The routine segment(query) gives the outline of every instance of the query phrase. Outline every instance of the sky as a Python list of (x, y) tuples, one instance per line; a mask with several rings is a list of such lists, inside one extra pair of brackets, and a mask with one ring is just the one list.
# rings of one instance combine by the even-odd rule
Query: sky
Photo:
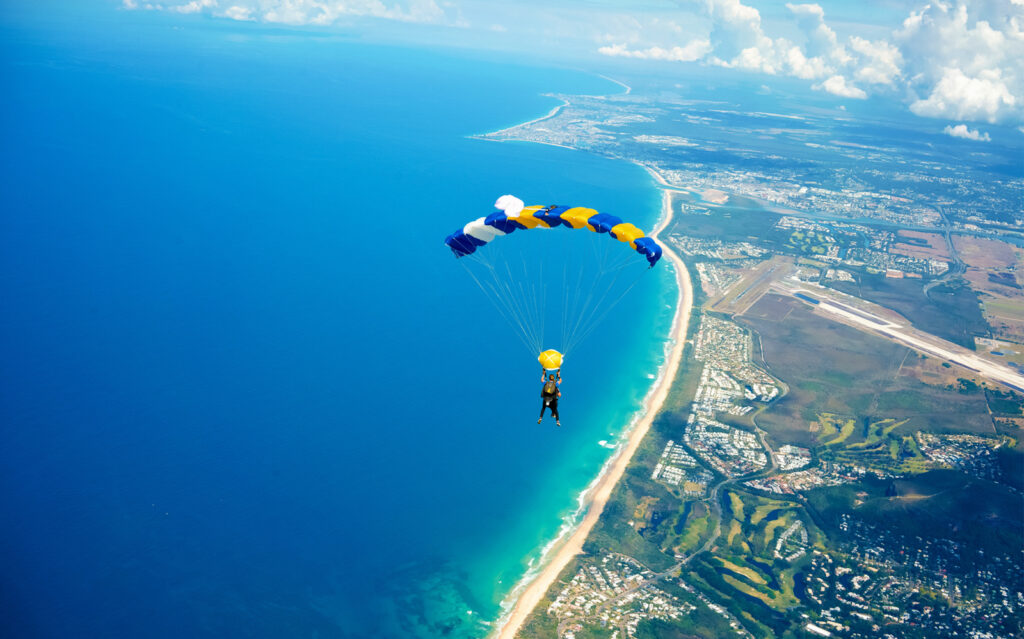
[(219, 20), (335, 30), (468, 47), (516, 50), (540, 50), (553, 61), (616, 59), (635, 61), (636, 68), (663, 62), (730, 69), (766, 77), (799, 79), (815, 90), (849, 101), (878, 97), (900, 103), (914, 116), (948, 120), (947, 134), (983, 142), (985, 136), (973, 124), (1007, 125), (1024, 133), (1024, 0), (962, 0), (922, 2), (890, 0), (834, 1), (811, 3), (756, 0), (609, 0), (492, 2), (488, 0), (160, 0), (121, 0), (123, 10), (160, 11)]

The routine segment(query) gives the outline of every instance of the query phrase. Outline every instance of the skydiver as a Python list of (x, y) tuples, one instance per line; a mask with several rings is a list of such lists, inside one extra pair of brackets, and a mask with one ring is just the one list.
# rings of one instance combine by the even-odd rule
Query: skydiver
[(541, 395), (542, 399), (542, 406), (539, 419), (538, 424), (542, 422), (544, 414), (546, 408), (550, 408), (551, 414), (556, 420), (556, 425), (560, 426), (558, 407), (558, 400), (561, 395), (559, 388), (561, 380), (560, 371), (557, 374), (557, 379), (555, 373), (547, 374), (546, 380), (543, 372), (542, 375), (542, 382), (544, 382)]

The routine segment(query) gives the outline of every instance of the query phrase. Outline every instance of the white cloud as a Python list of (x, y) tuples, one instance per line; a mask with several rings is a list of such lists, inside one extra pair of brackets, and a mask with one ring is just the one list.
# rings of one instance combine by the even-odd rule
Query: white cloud
[(867, 95), (865, 91), (847, 83), (846, 78), (838, 74), (830, 77), (823, 82), (814, 86), (813, 88), (826, 91), (829, 93), (842, 97), (860, 99), (866, 99)]
[(664, 49), (660, 47), (652, 47), (645, 49), (630, 50), (625, 44), (616, 44), (598, 48), (600, 54), (616, 57), (684, 62), (691, 62), (703, 58), (710, 50), (710, 42), (706, 40), (695, 40), (682, 47), (677, 46), (669, 49)]
[(962, 0), (955, 5), (941, 3), (927, 6), (919, 12), (913, 12), (893, 36), (906, 61), (907, 88), (911, 94), (911, 111), (923, 116), (991, 122), (1024, 122), (1024, 4), (980, 0)]
[(982, 141), (987, 142), (991, 140), (989, 134), (970, 129), (964, 124), (959, 124), (954, 127), (946, 126), (943, 131), (947, 135), (954, 137), (977, 141)]
[(824, 76), (829, 70), (829, 68), (821, 57), (814, 57), (810, 58), (806, 57), (801, 49), (796, 46), (792, 46), (786, 53), (785, 60), (789, 70), (790, 74), (803, 79), (815, 79)]
[(999, 70), (989, 70), (981, 72), (980, 77), (969, 77), (956, 67), (945, 70), (941, 80), (935, 85), (927, 98), (917, 100), (910, 105), (910, 110), (919, 115), (938, 118), (957, 119), (995, 123), (1003, 119), (1002, 115), (1020, 111), (1017, 98), (1011, 93), (1003, 79)]
[(798, 16), (804, 16), (814, 18), (821, 20), (824, 18), (824, 10), (819, 4), (797, 4), (787, 3), (785, 5), (790, 12)]
[(206, 8), (212, 8), (217, 6), (217, 0), (193, 0), (185, 4), (171, 7), (170, 9), (179, 13), (187, 14), (190, 13), (197, 13)]
[(905, 100), (912, 112), (920, 116), (1018, 125), (1024, 121), (1024, 0), (937, 0), (911, 13), (889, 38), (851, 36), (841, 40), (825, 21), (825, 11), (819, 3), (789, 3), (785, 5), (800, 35), (791, 41), (766, 32), (759, 10), (738, 0), (697, 0), (710, 24), (706, 37), (689, 31), (689, 44), (681, 48), (663, 44), (672, 38), (661, 31), (659, 45), (638, 33), (630, 45), (601, 46), (599, 53), (633, 58), (690, 61), (774, 75), (787, 75), (815, 82), (813, 87), (841, 97), (862, 99), (873, 93)]
[(894, 86), (896, 81), (902, 76), (903, 59), (900, 50), (893, 45), (884, 41), (878, 41), (872, 42), (854, 35), (849, 41), (851, 49), (857, 54), (857, 62), (854, 77), (858, 80), (871, 84)]
[(743, 57), (749, 62), (755, 60), (759, 64), (765, 57), (760, 50), (770, 49), (773, 45), (771, 39), (766, 37), (762, 28), (760, 14), (757, 9), (743, 4), (738, 0), (706, 0), (706, 10), (712, 21), (711, 38), (717, 59), (726, 65), (737, 65)]
[(795, 4), (787, 3), (786, 7), (794, 16), (801, 31), (805, 33), (808, 39), (807, 54), (812, 57), (833, 57), (837, 53), (838, 39), (834, 31), (824, 23), (824, 10), (819, 4)]
[(207, 13), (236, 20), (256, 20), (264, 22), (297, 25), (329, 25), (347, 17), (367, 16), (409, 22), (421, 22), (442, 23), (449, 21), (445, 12), (434, 0), (392, 0), (388, 2), (381, 0), (233, 0), (233, 4), (222, 11), (217, 11), (218, 0), (191, 0), (185, 4), (167, 5), (146, 5), (140, 8), (136, 0), (122, 0), (124, 8), (131, 9), (141, 8), (163, 10), (181, 13)]
[(243, 21), (250, 21), (255, 19), (252, 16), (252, 11), (250, 8), (234, 5), (225, 10), (221, 15), (234, 20)]
[(705, 0), (705, 7), (712, 24), (709, 39), (712, 46), (708, 59), (710, 63), (725, 67), (774, 74), (785, 72), (788, 54), (793, 46), (785, 39), (771, 39), (764, 32), (759, 11), (737, 0)]

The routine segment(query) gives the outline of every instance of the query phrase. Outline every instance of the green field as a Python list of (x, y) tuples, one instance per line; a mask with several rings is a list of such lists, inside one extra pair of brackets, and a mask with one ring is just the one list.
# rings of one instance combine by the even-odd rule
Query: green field
[(883, 275), (859, 274), (856, 282), (830, 282), (829, 285), (836, 289), (873, 302), (896, 311), (909, 319), (914, 326), (926, 332), (973, 349), (975, 336), (988, 337), (992, 331), (982, 314), (978, 296), (965, 280), (955, 280), (951, 283), (934, 286), (926, 294), (921, 280), (887, 278)]
[(681, 554), (687, 554), (697, 549), (704, 541), (711, 532), (711, 516), (706, 506), (701, 502), (697, 502), (692, 505), (690, 514), (685, 520), (682, 532), (671, 545), (675, 551)]
[(818, 415), (818, 422), (821, 426), (822, 430), (819, 434), (819, 440), (824, 440), (824, 445), (829, 447), (839, 445), (846, 441), (853, 433), (857, 422), (851, 418), (840, 418), (839, 416), (829, 413), (822, 413)]
[(911, 433), (915, 423), (925, 423), (920, 420), (884, 418), (873, 421), (869, 419), (860, 420), (864, 424), (860, 427), (855, 420), (826, 413), (818, 416), (818, 423), (821, 427), (817, 438), (824, 443), (824, 449), (819, 450), (819, 457), (823, 460), (850, 464), (900, 474), (915, 474), (937, 467), (922, 454), (916, 441)]
[(773, 558), (772, 550), (777, 535), (789, 525), (795, 518), (798, 505), (794, 502), (769, 498), (737, 491), (728, 491), (723, 498), (722, 525), (722, 535), (719, 539), (715, 548), (717, 552), (730, 554), (737, 557), (754, 556), (762, 558), (770, 562)]
[[(992, 427), (984, 394), (980, 389), (962, 392), (925, 384), (902, 372), (902, 364), (912, 353), (905, 347), (814, 315), (806, 304), (769, 293), (739, 320), (758, 333), (770, 372), (788, 385), (790, 391), (757, 416), (757, 423), (770, 434), (775, 442), (834, 448), (866, 441), (871, 435), (863, 431), (862, 425), (885, 420), (910, 421), (896, 428), (895, 432), (926, 426), (930, 432), (992, 433)], [(789, 311), (785, 321), (776, 321), (779, 304), (787, 304)], [(819, 430), (812, 430), (811, 423), (820, 424)], [(851, 433), (847, 420), (855, 421)], [(822, 422), (822, 415), (836, 416)]]
[(836, 239), (832, 235), (812, 230), (801, 231), (797, 230), (791, 233), (787, 241), (783, 243), (782, 247), (794, 253), (808, 255), (823, 255), (827, 253), (830, 247), (836, 243)]
[(984, 302), (985, 310), (992, 314), (1017, 319), (1024, 319), (1024, 301), (1007, 299), (989, 299)]
[(745, 209), (734, 207), (719, 207), (711, 210), (709, 215), (681, 215), (673, 217), (673, 223), (666, 231), (670, 234), (680, 234), (700, 238), (716, 239), (725, 242), (739, 242), (753, 240), (763, 243), (762, 238), (772, 237), (774, 242), (780, 245), (788, 239), (788, 233), (781, 234), (774, 230), (774, 226), (781, 216), (761, 209)]

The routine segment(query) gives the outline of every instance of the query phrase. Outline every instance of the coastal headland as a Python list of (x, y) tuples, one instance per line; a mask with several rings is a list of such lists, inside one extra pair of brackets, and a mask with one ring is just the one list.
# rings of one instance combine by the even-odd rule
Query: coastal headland
[[(608, 499), (665, 401), (681, 364), (692, 307), (693, 296), (689, 274), (683, 261), (666, 242), (661, 242), (665, 255), (673, 266), (679, 293), (669, 336), (671, 347), (659, 376), (645, 399), (640, 417), (630, 431), (627, 441), (616, 453), (602, 473), (583, 496), (584, 518), (566, 537), (550, 547), (541, 561), (542, 569), (523, 585), (508, 614), (501, 619), (491, 636), (495, 639), (513, 639), (524, 622), (569, 562), (582, 551), (583, 543), (600, 517)], [(662, 214), (650, 237), (656, 238), (672, 221), (671, 195), (667, 189), (662, 191)]]

